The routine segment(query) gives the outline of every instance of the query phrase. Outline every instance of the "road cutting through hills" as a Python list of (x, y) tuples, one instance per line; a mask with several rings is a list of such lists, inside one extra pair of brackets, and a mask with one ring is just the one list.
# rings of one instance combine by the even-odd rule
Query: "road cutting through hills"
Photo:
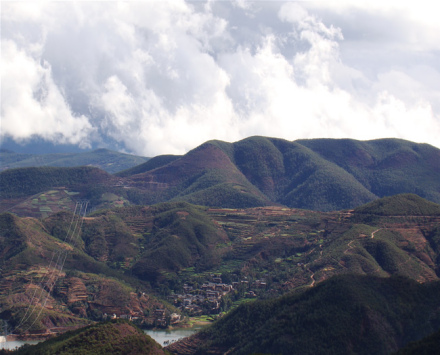
[(380, 228), (378, 229), (377, 229), (371, 233), (371, 238), (374, 239), (374, 237), (375, 233), (383, 229), (384, 228)]

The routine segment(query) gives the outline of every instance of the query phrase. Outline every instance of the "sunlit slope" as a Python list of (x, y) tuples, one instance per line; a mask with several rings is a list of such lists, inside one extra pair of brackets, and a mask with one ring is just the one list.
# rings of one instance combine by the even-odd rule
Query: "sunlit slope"
[[(68, 213), (59, 214), (58, 223), (54, 221), (43, 222), (32, 218), (20, 218), (7, 213), (0, 214), (0, 260), (2, 264), (0, 283), (0, 314), (2, 319), (6, 319), (16, 335), (28, 332), (43, 332), (47, 329), (66, 329), (101, 319), (104, 313), (129, 314), (133, 312), (143, 315), (143, 310), (157, 307), (161, 303), (151, 297), (136, 293), (136, 289), (148, 290), (141, 282), (125, 275), (120, 271), (113, 269), (84, 252), (84, 243), (75, 221), (71, 224), (72, 215)], [(71, 238), (73, 230), (78, 230)]]

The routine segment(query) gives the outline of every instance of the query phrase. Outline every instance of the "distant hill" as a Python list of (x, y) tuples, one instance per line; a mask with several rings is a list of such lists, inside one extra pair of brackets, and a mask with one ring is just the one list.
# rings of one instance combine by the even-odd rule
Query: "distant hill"
[(346, 275), (330, 279), (309, 290), (296, 294), (289, 294), (277, 299), (245, 303), (210, 327), (191, 337), (166, 347), (175, 354), (248, 354), (255, 353), (288, 354), (388, 354), (399, 349), (411, 341), (417, 340), (440, 329), (440, 282), (424, 285), (401, 277), (381, 278)]
[(115, 183), (116, 178), (102, 170), (94, 167), (88, 167), (85, 166), (81, 167), (66, 168), (46, 167), (12, 169), (4, 171), (0, 173), (0, 182), (2, 186), (1, 193), (1, 198), (13, 198), (33, 195), (50, 189), (54, 187), (74, 187), (80, 189), (87, 189), (96, 187), (98, 185), (106, 185), (110, 186)]
[(13, 168), (36, 167), (46, 166), (57, 167), (93, 166), (110, 173), (115, 173), (138, 165), (148, 161), (148, 158), (134, 155), (121, 153), (105, 149), (98, 149), (93, 151), (80, 153), (65, 153), (43, 154), (25, 154), (17, 153), (7, 150), (0, 150), (0, 171)]
[(117, 354), (124, 355), (128, 354), (137, 355), (137, 354), (160, 355), (171, 354), (165, 350), (148, 335), (128, 321), (119, 320), (115, 320), (96, 324), (73, 331), (68, 332), (56, 337), (32, 346), (26, 346), (12, 353), (20, 355), (45, 354), (50, 355), (91, 354)]
[(122, 171), (116, 173), (115, 175), (120, 177), (124, 177), (142, 173), (164, 166), (181, 157), (177, 155), (161, 155), (152, 158), (148, 160), (148, 161), (144, 163)]

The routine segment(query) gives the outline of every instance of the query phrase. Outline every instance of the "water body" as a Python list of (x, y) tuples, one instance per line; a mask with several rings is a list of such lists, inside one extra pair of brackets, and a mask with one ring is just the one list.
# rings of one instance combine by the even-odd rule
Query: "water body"
[[(167, 345), (171, 343), (181, 339), (189, 336), (197, 332), (203, 328), (203, 326), (195, 326), (190, 328), (183, 328), (159, 330), (144, 330), (144, 332), (150, 336), (158, 343), (162, 346)], [(13, 350), (25, 344), (35, 345), (40, 341), (6, 341), (5, 337), (0, 336), (0, 349), (4, 349)], [(168, 342), (167, 344), (163, 343)]]
[[(145, 333), (151, 337), (158, 343), (162, 346), (167, 345), (171, 343), (181, 339), (189, 336), (197, 332), (203, 328), (203, 326), (195, 326), (190, 328), (183, 328), (159, 330), (144, 330)], [(163, 343), (168, 342), (167, 344)]]
[(0, 336), (0, 349), (2, 349), (13, 350), (22, 346), (22, 345), (27, 344), (33, 345), (38, 343), (40, 341), (6, 341), (5, 337)]

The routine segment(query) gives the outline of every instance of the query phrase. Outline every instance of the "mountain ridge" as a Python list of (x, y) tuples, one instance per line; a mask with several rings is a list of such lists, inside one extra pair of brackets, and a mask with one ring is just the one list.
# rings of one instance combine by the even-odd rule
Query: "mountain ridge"
[[(152, 204), (169, 201), (183, 201), (195, 204), (216, 207), (244, 208), (273, 205), (324, 211), (351, 209), (381, 197), (403, 193), (414, 193), (433, 202), (440, 203), (440, 149), (428, 145), (393, 139), (384, 139), (369, 141), (360, 141), (344, 139), (320, 139), (291, 141), (275, 138), (256, 136), (232, 143), (215, 140), (206, 142), (182, 156), (165, 155), (156, 157), (145, 163), (115, 175), (108, 175), (97, 185), (92, 183), (94, 178), (83, 177), (81, 181), (67, 180), (67, 184), (79, 186), (80, 197), (89, 199), (95, 208), (105, 206), (106, 195), (110, 194), (123, 205), (134, 204)], [(19, 175), (28, 175), (34, 186), (39, 177), (32, 178), (32, 170), (12, 169), (0, 173), (2, 185), (2, 202), (11, 205), (17, 201), (4, 202), (14, 196), (28, 196), (45, 190), (26, 190), (15, 183)], [(49, 174), (65, 174), (60, 170), (47, 170), (47, 181), (54, 181), (52, 185), (48, 183), (43, 186), (49, 189), (55, 188), (61, 183)], [(88, 185), (83, 181), (91, 181)]]

